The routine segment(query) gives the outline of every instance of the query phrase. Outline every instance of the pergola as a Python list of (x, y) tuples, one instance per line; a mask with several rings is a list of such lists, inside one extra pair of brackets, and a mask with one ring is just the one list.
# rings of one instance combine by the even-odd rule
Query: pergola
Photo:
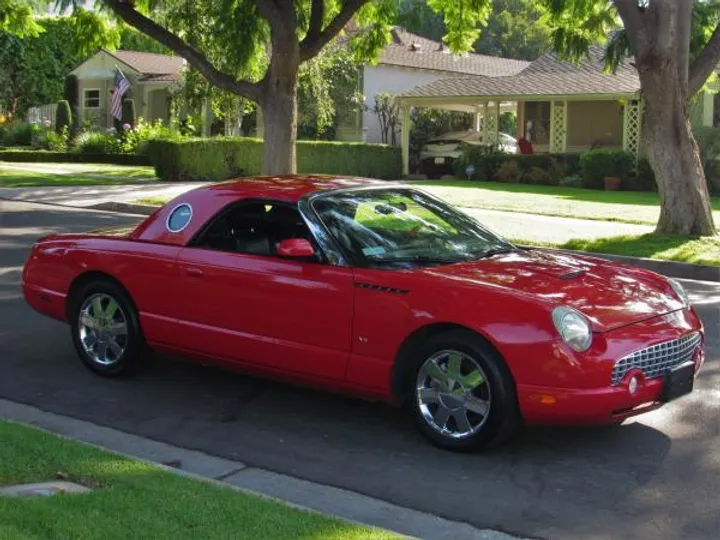
[[(562, 153), (583, 151), (598, 144), (619, 148), (637, 154), (641, 148), (642, 104), (639, 79), (635, 70), (629, 65), (622, 65), (614, 75), (603, 71), (602, 50), (591, 50), (591, 56), (578, 65), (558, 61), (554, 54), (544, 55), (518, 74), (509, 76), (461, 76), (444, 79), (413, 89), (396, 97), (401, 113), (401, 140), (404, 175), (409, 173), (410, 112), (413, 107), (459, 110), (476, 114), (476, 128), (482, 127), (483, 141), (493, 143), (498, 141), (499, 115), (506, 110), (515, 110), (517, 115), (518, 138), (524, 137), (530, 140), (536, 152)], [(541, 136), (537, 136), (538, 128), (542, 129)]]

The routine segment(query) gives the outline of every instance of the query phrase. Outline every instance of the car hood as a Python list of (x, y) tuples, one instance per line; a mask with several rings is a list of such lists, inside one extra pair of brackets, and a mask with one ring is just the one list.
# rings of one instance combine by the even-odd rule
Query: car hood
[(685, 306), (663, 277), (645, 270), (589, 257), (578, 257), (548, 251), (531, 249), (513, 252), (471, 262), (425, 268), (423, 272), (444, 279), (474, 285), (500, 287), (535, 297), (552, 305), (566, 305), (581, 311), (591, 321), (594, 331), (604, 332), (681, 309)]

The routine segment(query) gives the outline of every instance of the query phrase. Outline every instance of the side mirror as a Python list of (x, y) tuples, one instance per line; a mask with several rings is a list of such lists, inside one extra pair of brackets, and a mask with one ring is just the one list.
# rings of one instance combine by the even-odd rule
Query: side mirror
[(297, 239), (287, 239), (280, 242), (277, 248), (277, 254), (282, 257), (299, 258), (309, 258), (315, 256), (315, 251), (312, 245), (308, 240), (295, 238)]

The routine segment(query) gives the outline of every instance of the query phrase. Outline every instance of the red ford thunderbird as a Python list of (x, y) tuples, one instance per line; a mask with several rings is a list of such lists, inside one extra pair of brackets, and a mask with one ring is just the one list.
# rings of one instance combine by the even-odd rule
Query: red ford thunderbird
[(247, 371), (406, 406), (421, 432), (438, 446), (455, 450), (479, 449), (504, 440), (523, 424), (611, 424), (653, 409), (690, 392), (703, 361), (704, 329), (681, 284), (651, 272), (598, 259), (516, 246), (493, 233), (462, 212), (414, 187), (372, 180), (316, 176), (254, 177), (197, 188), (178, 197), (131, 229), (105, 229), (84, 234), (54, 235), (37, 240), (23, 270), (23, 291), (28, 304), (42, 314), (69, 323), (73, 342), (84, 365), (100, 375), (117, 376), (136, 371), (153, 351), (204, 361), (215, 361)]

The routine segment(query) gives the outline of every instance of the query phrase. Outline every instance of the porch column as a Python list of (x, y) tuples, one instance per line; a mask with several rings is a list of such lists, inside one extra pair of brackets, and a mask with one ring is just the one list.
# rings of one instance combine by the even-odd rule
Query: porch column
[(562, 101), (552, 101), (550, 109), (550, 147), (549, 149), (551, 153), (564, 153), (567, 149), (567, 100)]
[(499, 117), (501, 102), (496, 100), (497, 101), (492, 102), (492, 107), (488, 104), (487, 114), (484, 120), (485, 130), (485, 135), (484, 142), (487, 144), (497, 144), (499, 139)]
[(484, 144), (488, 144), (489, 133), (488, 132), (488, 124), (489, 108), (489, 104), (486, 100), (482, 105), (483, 109), (483, 123), (482, 136), (482, 140)]
[(628, 100), (625, 105), (623, 119), (623, 149), (628, 152), (637, 156), (639, 152), (641, 144), (642, 108), (642, 103), (638, 100)]
[(475, 109), (475, 131), (480, 132), (481, 132), (482, 128), (482, 122), (483, 114), (481, 110), (480, 106), (476, 106)]
[(410, 106), (406, 105), (401, 105), (401, 141), (402, 163), (403, 167), (402, 171), (404, 176), (409, 175), (409, 159), (410, 137), (410, 131), (411, 127), (410, 122)]
[(525, 137), (525, 107), (524, 101), (518, 101), (516, 105), (516, 118), (517, 122), (516, 127), (516, 138), (520, 139)]

